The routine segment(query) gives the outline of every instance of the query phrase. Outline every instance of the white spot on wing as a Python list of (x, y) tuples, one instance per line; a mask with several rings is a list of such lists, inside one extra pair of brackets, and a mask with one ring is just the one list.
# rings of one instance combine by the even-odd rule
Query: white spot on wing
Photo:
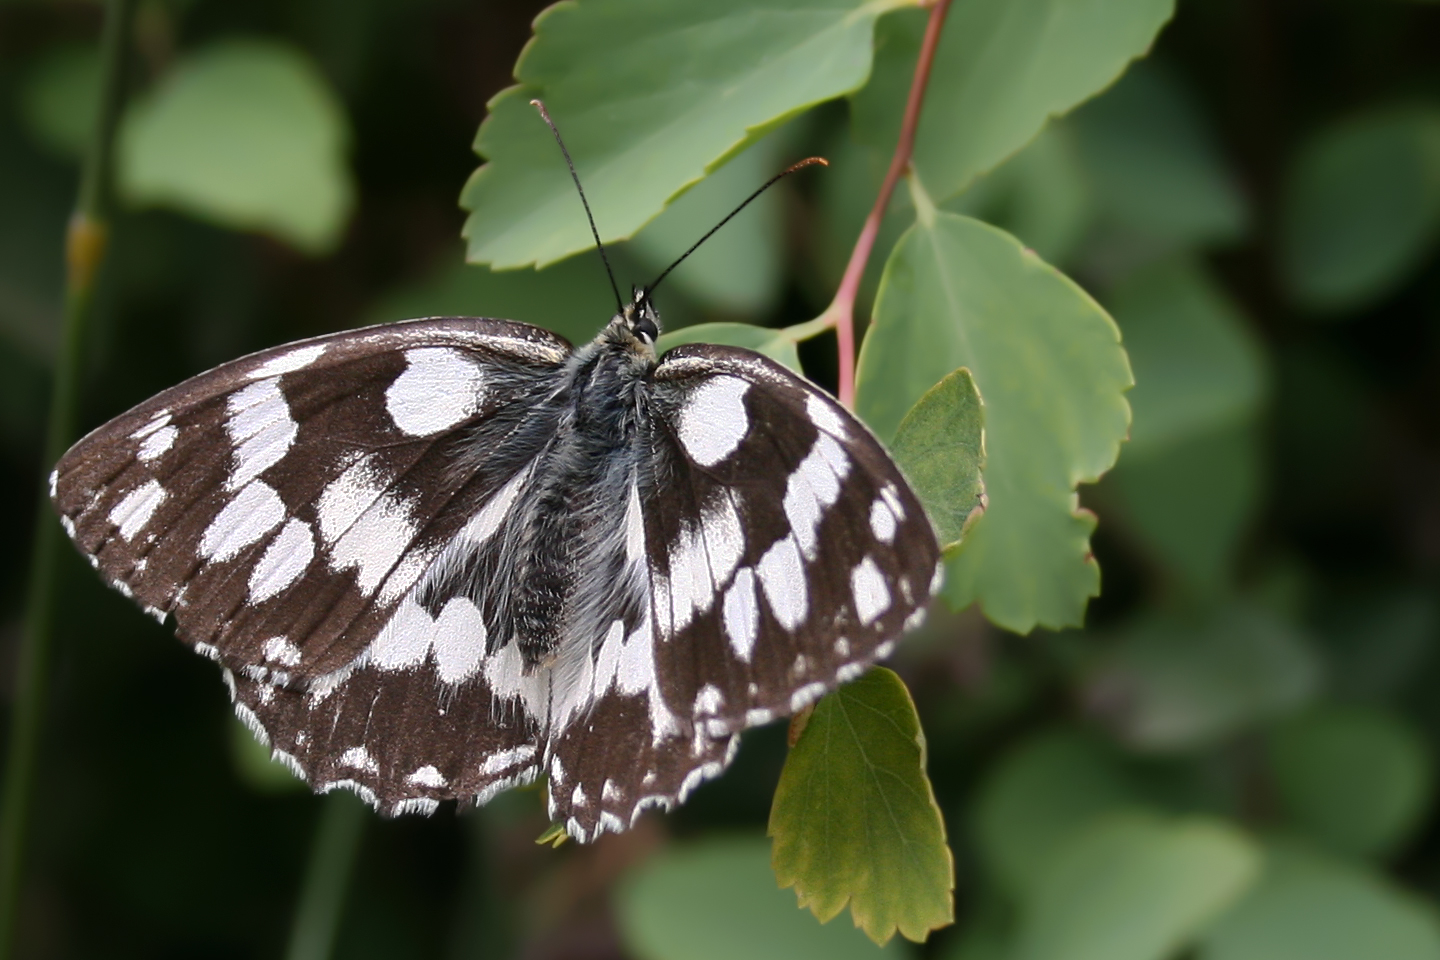
[(326, 344), (317, 344), (290, 350), (265, 362), (248, 375), (253, 380), (276, 376), (302, 369), (317, 360), (326, 350)]
[(262, 601), (277, 595), (300, 579), (314, 557), (315, 547), (313, 534), (309, 525), (293, 516), (269, 546), (249, 578), (249, 595), (252, 602)]
[(851, 573), (851, 586), (857, 614), (862, 624), (868, 626), (890, 607), (892, 599), (883, 574), (871, 558), (867, 556)]
[(485, 393), (484, 376), (478, 362), (458, 350), (442, 347), (427, 347), (406, 350), (407, 369), (386, 390), (386, 408), (399, 430), (413, 436), (428, 436), (453, 427), (470, 417), (480, 408)]
[(444, 788), (447, 784), (447, 780), (434, 765), (425, 765), (412, 772), (406, 779), (407, 783), (418, 786), (433, 788)]
[(277, 664), (284, 667), (292, 667), (297, 665), (301, 662), (302, 653), (298, 646), (292, 643), (286, 637), (276, 637), (266, 641), (263, 647), (263, 652), (266, 662)]
[(703, 512), (701, 530), (712, 580), (716, 589), (726, 584), (744, 552), (745, 544), (744, 531), (738, 511), (730, 493), (724, 490), (717, 503)]
[(813, 559), (816, 553), (818, 528), (825, 510), (839, 498), (841, 481), (848, 475), (851, 465), (848, 457), (833, 438), (823, 433), (818, 436), (810, 452), (789, 477), (782, 504), (796, 540), (805, 556)]
[(897, 528), (895, 515), (882, 497), (875, 500), (872, 504), (869, 520), (872, 532), (879, 541), (888, 544), (892, 542)]
[(759, 610), (755, 587), (755, 576), (751, 569), (747, 567), (741, 569), (735, 576), (734, 582), (726, 592), (723, 603), (723, 623), (731, 647), (737, 657), (744, 662), (749, 662), (758, 633), (759, 621)]
[(804, 621), (808, 608), (808, 597), (802, 558), (794, 540), (788, 536), (776, 542), (762, 557), (756, 568), (767, 600), (777, 620), (787, 630), (793, 631)]
[(621, 793), (619, 789), (612, 779), (607, 778), (604, 782), (602, 789), (602, 801), (608, 803), (615, 803), (621, 800)]
[(278, 377), (253, 383), (231, 395), (227, 401), (228, 418), (225, 425), (226, 431), (235, 447), (233, 472), (226, 478), (226, 490), (239, 489), (285, 456), (298, 433), (298, 426), (291, 416), (288, 404), (279, 387)]
[(363, 745), (349, 748), (342, 753), (338, 761), (339, 765), (356, 769), (373, 774), (378, 773), (378, 764)]
[(467, 597), (453, 597), (445, 605), (436, 621), (432, 637), (437, 674), (442, 683), (457, 684), (473, 676), (478, 672), (485, 653), (486, 629), (480, 610)]
[(351, 465), (322, 491), (317, 504), (317, 516), (321, 535), (325, 543), (332, 544), (351, 527), (371, 504), (384, 492), (386, 485), (376, 463), (369, 458), (364, 458)]
[(246, 547), (256, 542), (285, 519), (285, 507), (277, 492), (263, 481), (255, 480), (244, 487), (217, 515), (204, 532), (200, 546), (201, 556), (212, 561), (223, 561), (233, 557)]
[(393, 816), (401, 816), (409, 814), (418, 814), (424, 816), (428, 816), (432, 814), (438, 809), (439, 801), (432, 798), (419, 797), (406, 799), (395, 804), (391, 811)]
[(748, 432), (749, 420), (743, 400), (750, 387), (749, 383), (737, 377), (721, 375), (713, 377), (703, 382), (691, 392), (680, 412), (678, 431), (679, 438), (689, 457), (701, 466), (713, 466), (733, 452)]
[(499, 752), (488, 757), (480, 767), (480, 773), (485, 776), (492, 775), (509, 769), (534, 757), (537, 749), (532, 745), (522, 745), (517, 747)]
[(435, 624), (429, 615), (412, 597), (407, 597), (396, 609), (368, 647), (368, 661), (379, 670), (393, 670), (414, 667), (423, 663), (430, 647)]
[(133, 539), (148, 523), (156, 511), (168, 497), (168, 493), (158, 481), (152, 478), (130, 492), (113, 507), (109, 515), (109, 520), (118, 526), (120, 536), (127, 540)]
[(816, 395), (812, 394), (806, 397), (806, 411), (811, 421), (818, 429), (841, 439), (846, 439), (848, 435), (842, 418), (831, 405)]
[(337, 571), (353, 566), (357, 572), (357, 586), (366, 594), (371, 593), (394, 567), (414, 539), (417, 531), (406, 504), (389, 495), (382, 495), (375, 500), (335, 544), (330, 555), (331, 567)]
[(583, 806), (587, 804), (588, 798), (581, 785), (577, 783), (571, 796), (571, 803), (575, 806)]
[(133, 436), (137, 438), (143, 437), (137, 452), (138, 458), (143, 462), (149, 463), (157, 459), (170, 449), (178, 435), (178, 428), (168, 424), (172, 416), (167, 412), (163, 412)]
[(626, 558), (631, 564), (641, 562), (645, 559), (645, 539), (644, 520), (638, 492), (638, 486), (633, 482), (629, 488), (629, 493), (626, 510)]
[(706, 684), (698, 691), (695, 701), (693, 713), (695, 717), (715, 716), (723, 705), (724, 699), (722, 691), (715, 684)]

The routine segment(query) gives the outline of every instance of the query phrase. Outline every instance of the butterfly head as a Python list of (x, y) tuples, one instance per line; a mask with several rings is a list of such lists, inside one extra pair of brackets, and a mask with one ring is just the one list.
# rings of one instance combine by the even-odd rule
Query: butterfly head
[(631, 300), (614, 319), (611, 325), (631, 347), (653, 358), (655, 352), (655, 345), (661, 330), (661, 320), (645, 289), (634, 289)]

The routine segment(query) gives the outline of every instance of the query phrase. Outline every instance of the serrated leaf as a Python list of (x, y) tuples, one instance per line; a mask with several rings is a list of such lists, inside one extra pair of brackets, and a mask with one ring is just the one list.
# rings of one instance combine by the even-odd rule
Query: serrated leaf
[[(1112, 84), (1132, 59), (1144, 55), (1173, 12), (1173, 0), (981, 0), (955, 5), (948, 15), (929, 82), (915, 142), (913, 164), (935, 199), (946, 199), (1023, 147), (1051, 117), (1062, 114)], [(877, 53), (873, 79), (853, 100), (853, 128), (859, 141), (888, 150), (896, 139), (926, 18), (918, 14), (901, 14), (886, 18), (877, 32)]]
[(1357, 856), (1385, 854), (1396, 850), (1421, 822), (1433, 793), (1435, 774), (1433, 758), (1417, 731), (1399, 715), (1373, 707), (1333, 706), (1303, 713), (1279, 726), (1269, 737), (1269, 756), (1275, 793), (1291, 824), (1338, 853)]
[(118, 181), (122, 194), (134, 204), (170, 207), (231, 228), (267, 232), (305, 251), (319, 254), (336, 246), (353, 207), (354, 187), (345, 158), (350, 134), (342, 103), (308, 57), (295, 49), (273, 42), (227, 41), (182, 58), (151, 95), (135, 104), (125, 117), (118, 145)]
[(1124, 394), (1133, 381), (1115, 323), (1077, 286), (1002, 231), (975, 220), (931, 209), (900, 239), (887, 262), (873, 322), (859, 354), (856, 409), (883, 439), (892, 436), (902, 416), (927, 389), (956, 367), (968, 367), (985, 404), (986, 508), (948, 564), (945, 598), (957, 608), (978, 600), (990, 620), (1016, 632), (1080, 624), (1088, 597), (1098, 594), (1099, 573), (1088, 546), (1095, 519), (1077, 509), (1076, 484), (1093, 481), (1113, 464), (1130, 421)]
[(953, 371), (923, 395), (900, 422), (890, 449), (911, 485), (924, 504), (944, 551), (958, 545), (968, 524), (984, 511), (984, 487), (982, 479), (984, 460), (984, 407), (970, 372), (963, 368)]
[(904, 955), (896, 943), (883, 950), (867, 940), (862, 933), (840, 922), (822, 926), (796, 908), (792, 895), (776, 886), (770, 867), (768, 845), (760, 838), (734, 836), (671, 846), (633, 871), (618, 889), (616, 917), (627, 949), (639, 960), (865, 960)]
[(1066, 845), (1024, 906), (1015, 960), (1163, 960), (1174, 955), (1207, 923), (1243, 894), (1259, 873), (1261, 857), (1250, 841), (1237, 830), (1219, 821), (1200, 818), (1172, 820), (1140, 814), (1118, 814), (1094, 823)]
[(869, 76), (874, 19), (909, 0), (743, 0), (719, 5), (698, 0), (583, 0), (551, 6), (536, 20), (535, 35), (515, 68), (518, 85), (496, 96), (476, 138), (475, 150), (489, 161), (474, 174), (462, 193), (462, 205), (472, 213), (465, 226), (469, 259), (501, 268), (553, 262), (592, 245), (578, 197), (556, 144), (528, 101), (542, 97), (564, 136), (604, 240), (628, 237), (657, 215), (670, 200), (770, 130), (811, 106), (857, 89)]
[(1389, 292), (1425, 260), (1440, 234), (1440, 108), (1376, 108), (1321, 130), (1303, 145), (1283, 186), (1280, 226), (1282, 281), (1299, 305), (1318, 311), (1357, 309)]
[(925, 770), (925, 740), (907, 688), (894, 672), (877, 667), (820, 700), (787, 758), (774, 798), (769, 824), (774, 872), (782, 887), (794, 886), (801, 906), (810, 908), (822, 923), (834, 918), (848, 903), (856, 925), (877, 943), (886, 944), (897, 930), (910, 941), (923, 941), (930, 931), (953, 922), (953, 859), (945, 839), (945, 827)]
[(1440, 960), (1440, 924), (1433, 904), (1368, 869), (1345, 864), (1288, 844), (1267, 849), (1264, 872), (1253, 890), (1210, 929), (1196, 955), (1202, 960)]
[(708, 343), (748, 348), (762, 354), (803, 375), (795, 341), (782, 329), (765, 328), (748, 324), (723, 322), (698, 324), (663, 334), (657, 343), (657, 352), (661, 354), (681, 344), (694, 343)]

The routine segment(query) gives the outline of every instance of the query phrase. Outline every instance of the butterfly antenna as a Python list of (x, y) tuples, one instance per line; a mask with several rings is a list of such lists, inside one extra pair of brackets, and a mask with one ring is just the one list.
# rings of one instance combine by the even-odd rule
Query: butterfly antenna
[(662, 272), (658, 278), (644, 289), (644, 293), (647, 297), (666, 277), (672, 271), (714, 234), (769, 188), (785, 176), (812, 165), (828, 166), (828, 161), (821, 157), (810, 157), (791, 166), (773, 177), (755, 191), (729, 214), (706, 233)]
[(551, 130), (559, 146), (585, 210), (591, 231), (598, 249), (617, 303), (617, 313), (623, 312), (624, 304), (604, 247), (600, 239), (591, 210), (570, 156), (558, 129), (550, 117), (542, 100), (533, 99), (529, 102), (537, 108), (542, 118)]

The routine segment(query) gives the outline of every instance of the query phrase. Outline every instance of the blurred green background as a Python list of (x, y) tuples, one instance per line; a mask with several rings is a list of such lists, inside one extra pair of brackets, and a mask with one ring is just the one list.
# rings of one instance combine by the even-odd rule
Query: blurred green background
[[(786, 749), (783, 724), (750, 732), (735, 767), (674, 814), (588, 848), (535, 846), (546, 822), (535, 790), (511, 793), (478, 813), (362, 823), (334, 955), (345, 958), (781, 958), (920, 955), (948, 960), (1440, 960), (1440, 825), (1432, 814), (1440, 705), (1440, 4), (1396, 0), (1183, 0), (1149, 57), (947, 206), (1000, 224), (1075, 278), (1117, 317), (1135, 373), (1133, 432), (1116, 469), (1080, 497), (1101, 518), (1095, 544), (1105, 583), (1082, 631), (1011, 636), (971, 613), (938, 615), (894, 657), (917, 702), (957, 865), (957, 924), (922, 947), (896, 942), (879, 952), (841, 917), (823, 928), (773, 884), (763, 826)], [(134, 25), (138, 58), (119, 140), (120, 206), (88, 360), (81, 420), (87, 429), (189, 375), (258, 347), (367, 323), (447, 313), (516, 317), (586, 340), (608, 316), (610, 299), (597, 259), (587, 254), (545, 270), (496, 274), (462, 264), (460, 189), (477, 163), (470, 147), (488, 98), (505, 86), (539, 4), (487, 0), (145, 0)], [(68, 553), (24, 904), (22, 957), (268, 957), (283, 953), (325, 805), (271, 764), (234, 722), (213, 666), (190, 653)], [(98, 3), (0, 2), (0, 455), (1, 459), (0, 696), (10, 697), (51, 361), (60, 311), (62, 237), (96, 100)], [(705, 181), (613, 255), (623, 282), (644, 282), (763, 178), (800, 155), (823, 153), (833, 166), (783, 183), (668, 280), (660, 307), (670, 327), (712, 319), (784, 325), (814, 317), (828, 302), (887, 160), (849, 137), (847, 103), (832, 104), (791, 123)], [(835, 351), (829, 338), (801, 345), (808, 371), (828, 385)], [(871, 296), (889, 240), (871, 263)]]

